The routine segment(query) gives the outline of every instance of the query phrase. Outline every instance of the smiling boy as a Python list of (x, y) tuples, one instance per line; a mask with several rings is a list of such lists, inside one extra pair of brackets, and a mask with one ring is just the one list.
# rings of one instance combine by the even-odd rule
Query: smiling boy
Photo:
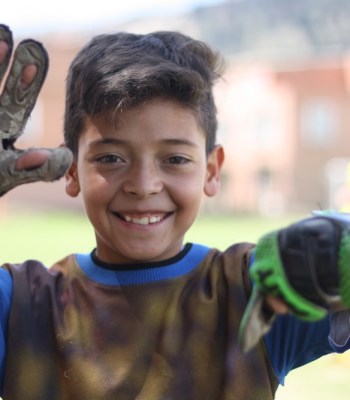
[(72, 196), (82, 193), (87, 214), (95, 229), (98, 257), (108, 263), (128, 263), (161, 261), (176, 256), (182, 249), (185, 234), (196, 218), (198, 214), (203, 193), (212, 197), (217, 193), (219, 186), (219, 174), (223, 158), (223, 149), (219, 146), (215, 147), (207, 157), (205, 147), (205, 135), (193, 111), (173, 100), (155, 98), (143, 104), (113, 114), (115, 123), (102, 115), (87, 119), (84, 132), (79, 141), (77, 162), (74, 162), (67, 179), (67, 193)]
[[(146, 35), (122, 33), (94, 37), (75, 57), (68, 73), (65, 121), (65, 144), (73, 153), (73, 161), (66, 174), (66, 192), (71, 196), (82, 195), (86, 211), (96, 236), (96, 248), (88, 254), (72, 254), (47, 269), (40, 262), (31, 260), (20, 265), (6, 264), (0, 270), (0, 293), (2, 309), (0, 313), (2, 395), (5, 400), (71, 399), (98, 400), (229, 400), (272, 400), (278, 385), (289, 371), (332, 351), (345, 351), (349, 346), (349, 318), (346, 310), (312, 323), (307, 323), (291, 315), (277, 317), (272, 329), (251, 351), (243, 353), (239, 345), (239, 328), (251, 291), (248, 269), (254, 257), (258, 267), (261, 250), (252, 257), (254, 245), (244, 243), (233, 245), (223, 252), (198, 244), (184, 243), (184, 236), (198, 215), (202, 196), (214, 196), (219, 190), (221, 169), (224, 158), (223, 148), (215, 142), (217, 123), (212, 88), (220, 73), (218, 56), (205, 44), (175, 32), (157, 32)], [(6, 191), (24, 181), (47, 178), (47, 171), (59, 164), (68, 167), (70, 160), (66, 149), (19, 151), (3, 139), (1, 172)], [(289, 267), (291, 243), (285, 247), (281, 241), (281, 251), (291, 283), (309, 300), (291, 302), (287, 285), (281, 284), (278, 292), (272, 290), (264, 279), (256, 286), (284, 301), (299, 316), (304, 305), (313, 302), (309, 309), (330, 308), (324, 298), (330, 299), (339, 286), (337, 265), (333, 259), (322, 264), (321, 272), (313, 271), (319, 279), (303, 291)], [(40, 89), (38, 68), (34, 69), (34, 82), (30, 73), (23, 74), (24, 66), (46, 63), (43, 49), (35, 63), (30, 56), (18, 71), (34, 99)], [(321, 233), (323, 249), (326, 236), (334, 244), (329, 251), (338, 250), (338, 226), (325, 235), (327, 229), (335, 225), (326, 218), (314, 218), (311, 223), (313, 232)], [(281, 232), (282, 238), (293, 239), (298, 235), (293, 227)], [(310, 221), (295, 225), (298, 230), (309, 235)], [(269, 317), (274, 312), (265, 301), (259, 313)], [(8, 30), (2, 26), (2, 42), (9, 44)], [(62, 167), (50, 180), (62, 176)], [(260, 276), (271, 276), (263, 267)], [(319, 282), (327, 296), (320, 295)], [(2, 138), (10, 134), (3, 128)]]

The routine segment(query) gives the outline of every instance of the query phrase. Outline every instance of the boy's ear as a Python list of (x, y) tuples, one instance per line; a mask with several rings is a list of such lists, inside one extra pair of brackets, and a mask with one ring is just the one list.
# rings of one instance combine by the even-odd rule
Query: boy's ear
[(214, 149), (210, 153), (208, 156), (207, 165), (207, 174), (204, 187), (204, 192), (207, 196), (211, 197), (215, 195), (219, 192), (220, 186), (220, 177), (221, 171), (225, 156), (224, 155), (224, 148), (220, 145), (216, 145)]
[(69, 196), (73, 197), (77, 197), (80, 192), (80, 186), (79, 182), (77, 165), (77, 161), (75, 158), (65, 175), (66, 183), (66, 192)]

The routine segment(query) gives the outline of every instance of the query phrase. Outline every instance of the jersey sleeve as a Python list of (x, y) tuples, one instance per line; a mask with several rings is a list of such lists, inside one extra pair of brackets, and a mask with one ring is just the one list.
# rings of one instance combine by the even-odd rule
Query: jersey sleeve
[(9, 314), (12, 297), (12, 279), (10, 274), (7, 270), (0, 268), (0, 385), (0, 396), (2, 392), (2, 388), (4, 373), (4, 368), (6, 352), (6, 338)]
[(290, 371), (296, 368), (309, 363), (324, 355), (334, 352), (344, 352), (350, 348), (350, 337), (349, 311), (338, 313), (336, 317), (331, 315), (318, 322), (305, 322), (291, 315), (281, 316), (277, 317), (272, 329), (264, 338), (265, 343), (270, 360), (280, 384), (283, 384), (286, 376)]

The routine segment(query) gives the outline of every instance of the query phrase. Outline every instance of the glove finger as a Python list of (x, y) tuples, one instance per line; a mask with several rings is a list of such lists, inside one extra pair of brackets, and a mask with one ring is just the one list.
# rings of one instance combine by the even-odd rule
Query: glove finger
[(25, 152), (21, 150), (9, 150), (0, 154), (0, 196), (1, 196), (18, 185), (39, 181), (54, 181), (61, 178), (71, 165), (73, 158), (72, 154), (69, 149), (63, 147), (53, 149), (46, 149), (50, 154), (48, 158), (40, 167), (27, 170), (16, 170), (16, 160), (26, 152), (33, 151), (33, 149), (26, 150)]
[(340, 227), (341, 231), (341, 235), (339, 249), (339, 258), (338, 263), (340, 278), (340, 292), (342, 303), (348, 308), (350, 308), (350, 270), (349, 266), (350, 262), (350, 213), (342, 213), (334, 211), (328, 210), (317, 210), (312, 212), (313, 214), (321, 217), (331, 221), (335, 225)]
[(272, 326), (276, 315), (271, 311), (269, 312), (264, 305), (264, 297), (260, 291), (256, 288), (254, 288), (243, 316), (241, 322), (239, 330), (239, 345), (242, 350), (246, 352), (253, 348), (266, 333), (268, 333)]
[[(4, 148), (8, 143), (12, 144), (22, 133), (28, 118), (34, 106), (46, 76), (48, 68), (48, 56), (46, 51), (42, 44), (30, 39), (21, 42), (17, 47), (14, 54), (14, 59), (0, 99), (0, 135), (2, 139)], [(29, 65), (35, 65), (37, 71), (33, 80), (29, 85), (25, 87), (21, 84), (21, 80), (24, 68)]]
[(0, 84), (6, 72), (11, 58), (11, 54), (13, 49), (13, 41), (12, 34), (10, 30), (6, 25), (0, 24), (0, 43), (3, 47), (3, 52), (5, 53), (0, 61)]

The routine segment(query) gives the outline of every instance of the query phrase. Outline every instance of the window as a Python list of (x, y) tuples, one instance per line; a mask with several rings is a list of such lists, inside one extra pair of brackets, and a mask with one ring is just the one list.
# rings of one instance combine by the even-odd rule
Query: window
[(265, 149), (265, 150), (273, 148), (276, 144), (277, 135), (277, 131), (275, 122), (271, 115), (267, 113), (260, 112), (257, 116), (253, 123), (253, 137), (255, 145), (260, 149)]
[(334, 99), (323, 97), (310, 99), (302, 105), (300, 114), (301, 122), (300, 132), (302, 141), (304, 145), (313, 147), (324, 148), (331, 145), (337, 133), (338, 127), (338, 118), (339, 118), (337, 105)]

